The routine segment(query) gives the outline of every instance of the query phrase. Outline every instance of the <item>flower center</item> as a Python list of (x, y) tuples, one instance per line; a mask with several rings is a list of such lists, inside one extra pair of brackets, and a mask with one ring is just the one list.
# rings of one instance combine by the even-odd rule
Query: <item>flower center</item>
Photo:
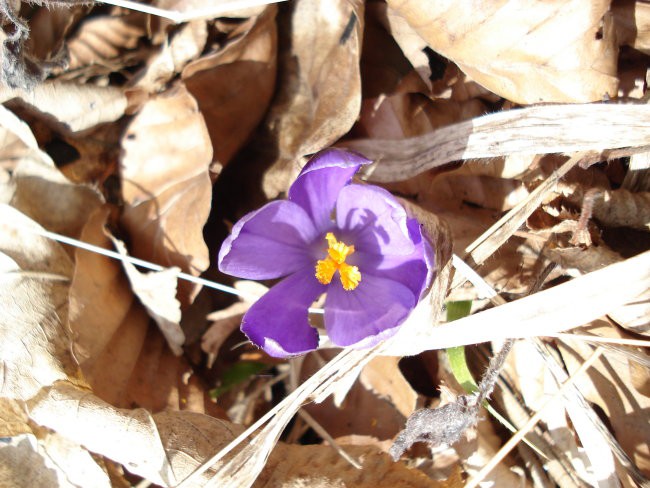
[(333, 233), (329, 232), (325, 238), (328, 244), (328, 249), (326, 258), (318, 261), (315, 268), (315, 276), (320, 283), (325, 285), (330, 284), (336, 271), (338, 271), (341, 283), (343, 287), (346, 291), (354, 290), (358, 285), (361, 280), (361, 274), (356, 266), (350, 266), (345, 261), (348, 256), (354, 253), (355, 249), (354, 246), (349, 246), (342, 242), (337, 241)]

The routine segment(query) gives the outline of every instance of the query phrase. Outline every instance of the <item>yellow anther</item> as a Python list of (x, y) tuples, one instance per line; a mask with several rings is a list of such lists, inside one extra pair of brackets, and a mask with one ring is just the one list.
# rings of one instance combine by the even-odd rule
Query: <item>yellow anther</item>
[(337, 241), (336, 237), (331, 232), (326, 235), (326, 239), (328, 243), (328, 254), (326, 258), (318, 261), (315, 270), (315, 276), (320, 283), (326, 285), (330, 283), (334, 275), (338, 270), (342, 286), (347, 291), (354, 290), (358, 285), (361, 280), (361, 274), (356, 266), (350, 266), (344, 260), (355, 251), (354, 246), (348, 246), (342, 242)]

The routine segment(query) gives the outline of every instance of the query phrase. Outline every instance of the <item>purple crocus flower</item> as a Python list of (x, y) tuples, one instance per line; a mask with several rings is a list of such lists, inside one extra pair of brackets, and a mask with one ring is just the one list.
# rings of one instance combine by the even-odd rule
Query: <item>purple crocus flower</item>
[(283, 278), (252, 306), (244, 316), (241, 328), (251, 341), (272, 356), (283, 357), (301, 354), (318, 348), (318, 333), (309, 323), (308, 307), (325, 292), (324, 324), (330, 339), (337, 346), (370, 347), (394, 334), (422, 297), (430, 281), (433, 267), (432, 249), (416, 220), (408, 217), (406, 211), (390, 193), (376, 186), (350, 183), (358, 168), (371, 162), (357, 154), (338, 149), (329, 149), (316, 154), (306, 165), (289, 189), (288, 200), (274, 201), (245, 216), (233, 227), (231, 235), (223, 242), (218, 261), (220, 271), (242, 278), (257, 280)]

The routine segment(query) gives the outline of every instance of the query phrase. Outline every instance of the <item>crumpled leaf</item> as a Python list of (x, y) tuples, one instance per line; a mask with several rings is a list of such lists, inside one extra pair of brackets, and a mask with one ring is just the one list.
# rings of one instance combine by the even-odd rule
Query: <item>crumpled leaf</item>
[(67, 41), (67, 47), (70, 54), (69, 70), (75, 70), (96, 64), (118, 68), (122, 64), (115, 59), (124, 53), (136, 48), (139, 40), (145, 33), (143, 26), (143, 14), (136, 12), (125, 16), (116, 16), (102, 15), (91, 18), (87, 18), (82, 22), (72, 38)]
[(40, 227), (19, 211), (5, 204), (0, 204), (0, 308), (3, 312), (0, 317), (0, 354), (2, 358), (3, 374), (0, 383), (0, 396), (11, 399), (27, 400), (34, 396), (40, 389), (57, 381), (76, 376), (76, 365), (70, 353), (70, 335), (65, 326), (67, 315), (67, 296), (72, 270), (72, 263), (60, 245), (50, 240), (36, 236), (24, 228)]
[[(176, 266), (185, 272), (197, 275), (207, 268), (209, 262), (208, 251), (203, 239), (202, 230), (208, 216), (211, 202), (211, 186), (208, 171), (212, 156), (212, 150), (205, 124), (194, 99), (183, 86), (179, 86), (148, 101), (129, 125), (122, 142), (123, 152), (120, 167), (123, 184), (122, 191), (126, 206), (121, 220), (131, 238), (130, 250), (133, 255), (167, 267)], [(179, 286), (179, 300), (186, 306), (191, 300), (194, 286), (183, 282)]]
[(520, 1), (516, 0), (477, 5), (463, 2), (451, 4), (439, 0), (399, 2), (391, 0), (387, 4), (403, 16), (433, 50), (452, 60), (466, 73), (479, 83), (500, 96), (520, 104), (599, 101), (617, 94), (617, 50), (612, 16), (608, 14), (610, 0), (565, 0), (551, 3), (540, 0)]
[[(155, 412), (167, 408), (176, 409), (180, 408), (213, 413), (214, 404), (206, 400), (207, 392), (202, 389), (185, 358), (173, 355), (160, 331), (151, 321), (142, 304), (136, 299), (120, 262), (82, 249), (77, 249), (75, 253), (76, 268), (70, 291), (70, 326), (74, 335), (73, 351), (88, 382), (97, 396), (115, 406), (122, 407), (141, 406)], [(80, 238), (89, 243), (112, 250), (111, 236), (105, 228), (108, 209), (100, 209), (92, 214)]]
[(4, 161), (13, 161), (15, 165), (10, 180), (0, 185), (0, 198), (38, 222), (49, 230), (71, 236), (77, 236), (88, 217), (89, 213), (100, 204), (100, 198), (96, 191), (86, 186), (73, 184), (57, 169), (49, 156), (39, 148), (34, 136), (28, 126), (21, 121), (11, 112), (0, 106), (0, 122), (2, 138), (4, 145), (0, 157)]

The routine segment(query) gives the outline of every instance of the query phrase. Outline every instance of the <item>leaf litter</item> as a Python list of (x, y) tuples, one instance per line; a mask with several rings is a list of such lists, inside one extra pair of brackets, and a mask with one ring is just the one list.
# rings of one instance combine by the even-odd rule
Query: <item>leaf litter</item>
[[(0, 140), (1, 383), (0, 483), (13, 486), (286, 486), (475, 486), (483, 481), (502, 486), (648, 486), (648, 292), (650, 288), (649, 111), (647, 103), (648, 9), (644, 2), (510, 2), (468, 10), (466, 5), (437, 2), (227, 2), (217, 5), (200, 1), (55, 6), (47, 1), (21, 7), (0, 1), (3, 20)], [(252, 346), (238, 329), (243, 315), (271, 283), (235, 283), (217, 270), (217, 252), (235, 221), (285, 193), (310, 155), (331, 145), (353, 149), (374, 161), (360, 178), (390, 190), (424, 226), (435, 250), (436, 273), (428, 293), (394, 337), (371, 349), (338, 349), (322, 337), (320, 349), (300, 358), (279, 360)], [(443, 349), (464, 346), (467, 370), (477, 379), (489, 370), (491, 387), (479, 381), (480, 402), (460, 385)], [(445, 302), (471, 300), (471, 315), (446, 324)], [(99, 246), (83, 249), (51, 240), (57, 235)], [(510, 435), (484, 406), (483, 399), (517, 431)], [(310, 322), (322, 325), (321, 302), (310, 307)], [(513, 346), (491, 370), (488, 365), (505, 343)], [(151, 262), (157, 271), (141, 272), (133, 258)], [(94, 252), (121, 249), (121, 261)]]

